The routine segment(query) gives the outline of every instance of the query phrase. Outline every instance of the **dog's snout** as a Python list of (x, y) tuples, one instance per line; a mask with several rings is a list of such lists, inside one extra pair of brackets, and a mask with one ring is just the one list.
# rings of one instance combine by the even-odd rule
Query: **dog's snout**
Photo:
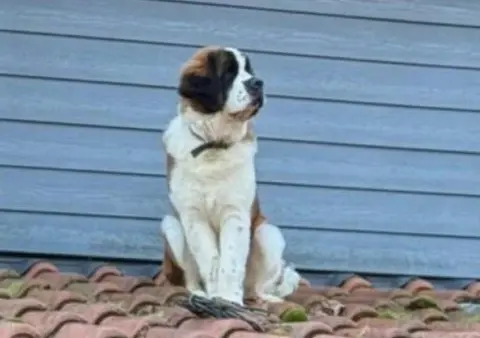
[(255, 77), (251, 77), (251, 78), (245, 81), (244, 82), (246, 88), (248, 92), (255, 94), (256, 94), (262, 91), (263, 87), (263, 81), (260, 79)]
[(257, 90), (262, 89), (263, 87), (263, 81), (260, 79), (256, 78), (252, 78), (252, 85), (251, 83), (252, 88), (256, 89)]

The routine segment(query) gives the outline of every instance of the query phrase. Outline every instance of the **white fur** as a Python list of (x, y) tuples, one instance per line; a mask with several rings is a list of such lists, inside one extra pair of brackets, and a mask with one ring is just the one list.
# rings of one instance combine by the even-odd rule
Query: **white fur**
[(226, 111), (230, 112), (234, 112), (245, 109), (250, 104), (251, 98), (247, 92), (243, 83), (254, 76), (245, 70), (246, 61), (245, 57), (241, 54), (239, 50), (234, 48), (224, 48), (234, 54), (238, 64), (238, 73), (232, 85), (224, 107)]
[[(258, 265), (261, 271), (257, 278), (255, 285), (256, 292), (259, 297), (265, 300), (273, 302), (280, 302), (285, 297), (291, 294), (297, 289), (301, 277), (292, 267), (284, 265), (283, 254), (285, 246), (285, 241), (279, 228), (271, 224), (264, 223), (257, 228), (254, 237), (258, 242), (262, 251), (262, 255), (258, 255), (260, 260), (255, 260), (253, 263)], [(201, 277), (196, 266), (192, 266), (193, 257), (186, 244), (182, 226), (177, 218), (167, 215), (162, 221), (162, 230), (172, 251), (175, 261), (185, 273), (186, 288), (193, 293), (205, 296), (206, 295), (201, 286)]]

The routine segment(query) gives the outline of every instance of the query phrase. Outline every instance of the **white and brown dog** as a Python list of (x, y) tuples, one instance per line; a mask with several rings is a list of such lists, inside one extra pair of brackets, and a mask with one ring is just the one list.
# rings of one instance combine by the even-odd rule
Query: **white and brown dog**
[(180, 77), (178, 113), (164, 132), (163, 141), (167, 157), (167, 176), (170, 199), (175, 215), (165, 217), (162, 224), (166, 247), (163, 269), (167, 278), (177, 283), (182, 280), (190, 291), (204, 294), (208, 297), (219, 297), (242, 305), (244, 298), (258, 296), (267, 300), (276, 300), (293, 292), (299, 285), (301, 278), (293, 268), (286, 266), (282, 258), (285, 242), (279, 229), (267, 223), (261, 212), (257, 192), (254, 158), (257, 151), (257, 142), (252, 130), (251, 119), (264, 104), (263, 81), (254, 74), (251, 62), (246, 55), (234, 48), (212, 47), (200, 48), (183, 66)]

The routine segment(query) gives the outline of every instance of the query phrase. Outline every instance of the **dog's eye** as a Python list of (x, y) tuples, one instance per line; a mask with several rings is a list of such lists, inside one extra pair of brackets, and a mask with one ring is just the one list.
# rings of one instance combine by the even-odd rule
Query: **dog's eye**
[(237, 67), (234, 63), (230, 63), (227, 68), (226, 71), (227, 74), (231, 75), (235, 75), (236, 71), (237, 71)]

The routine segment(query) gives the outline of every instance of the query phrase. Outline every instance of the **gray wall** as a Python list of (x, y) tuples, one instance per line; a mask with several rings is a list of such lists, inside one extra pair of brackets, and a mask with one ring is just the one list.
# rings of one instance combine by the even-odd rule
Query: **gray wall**
[(159, 221), (168, 208), (164, 177), (164, 160), (160, 143), (162, 129), (175, 112), (175, 87), (180, 64), (200, 45), (213, 43), (238, 47), (250, 52), (254, 65), (267, 82), (269, 102), (256, 123), (261, 145), (258, 161), (261, 200), (271, 221), (282, 226), (288, 242), (288, 257), (301, 267), (316, 270), (346, 271), (465, 277), (480, 277), (480, 4), (474, 1), (428, 0), (413, 2), (310, 0), (243, 0), (243, 6), (236, 0), (183, 1), (99, 0), (87, 4), (82, 0), (2, 0), (0, 10), (0, 249), (5, 251), (151, 260), (160, 260)]

